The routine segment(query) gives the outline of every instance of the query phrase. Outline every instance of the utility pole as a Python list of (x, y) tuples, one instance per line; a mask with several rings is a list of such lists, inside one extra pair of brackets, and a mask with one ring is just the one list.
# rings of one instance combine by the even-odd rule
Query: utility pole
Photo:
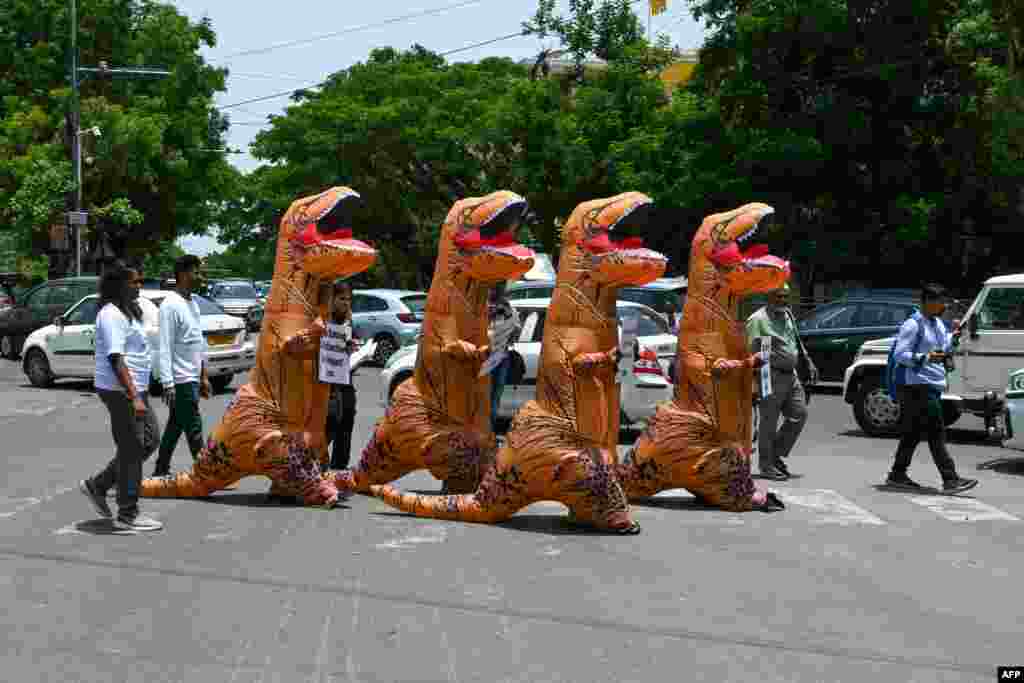
[[(82, 194), (81, 163), (80, 122), (80, 105), (78, 75), (77, 18), (76, 0), (70, 0), (71, 59), (72, 111), (71, 119), (72, 133), (73, 180), (75, 191), (73, 209), (75, 216), (79, 216), (81, 211)], [(81, 276), (81, 224), (75, 224), (75, 268), (76, 276)], [(69, 223), (76, 219), (69, 218)]]
[[(75, 188), (73, 211), (67, 216), (68, 224), (74, 226), (75, 236), (75, 276), (81, 276), (81, 232), (88, 219), (82, 210), (81, 134), (86, 131), (80, 131), (80, 89), (79, 76), (80, 72), (91, 73), (114, 77), (121, 76), (129, 78), (150, 78), (171, 75), (169, 70), (145, 68), (111, 68), (104, 62), (100, 62), (99, 68), (87, 67), (79, 67), (79, 57), (77, 39), (77, 11), (76, 0), (69, 0), (71, 41), (71, 71), (70, 75), (72, 89), (71, 112), (73, 181)], [(99, 134), (98, 127), (91, 130), (95, 136)]]

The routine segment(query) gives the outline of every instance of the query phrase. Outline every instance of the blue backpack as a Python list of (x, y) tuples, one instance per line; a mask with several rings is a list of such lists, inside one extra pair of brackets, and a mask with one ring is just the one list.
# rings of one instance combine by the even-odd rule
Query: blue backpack
[[(886, 389), (889, 396), (894, 401), (898, 400), (898, 388), (906, 383), (906, 367), (899, 364), (895, 358), (895, 351), (898, 339), (898, 336), (893, 342), (888, 354), (887, 363), (885, 371)], [(914, 312), (909, 319), (915, 319), (918, 324), (918, 330), (912, 350), (916, 352), (921, 343), (924, 330), (923, 320), (918, 311)]]

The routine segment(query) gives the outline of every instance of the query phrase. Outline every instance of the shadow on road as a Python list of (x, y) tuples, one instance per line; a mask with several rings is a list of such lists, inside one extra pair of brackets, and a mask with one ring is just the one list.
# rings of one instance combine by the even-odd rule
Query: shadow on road
[(78, 532), (94, 535), (134, 535), (135, 531), (127, 531), (114, 528), (111, 520), (107, 519), (95, 519), (78, 522), (73, 525), (74, 530)]
[(634, 499), (629, 502), (631, 506), (678, 510), (705, 511), (720, 511), (722, 508), (707, 503), (696, 497), (676, 496), (662, 496), (657, 497)]
[(86, 395), (95, 395), (95, 390), (93, 380), (70, 379), (72, 380), (59, 380), (45, 388), (37, 388), (27, 381), (17, 386), (20, 388), (35, 389), (42, 391), (50, 391), (77, 392)]
[(980, 470), (990, 470), (1005, 474), (1024, 476), (1024, 456), (1017, 456), (1015, 457), (1005, 457), (993, 459), (985, 462), (979, 463), (976, 467)]
[[(608, 530), (603, 530), (584, 525), (572, 523), (566, 515), (557, 513), (549, 514), (518, 513), (509, 520), (493, 524), (496, 527), (526, 532), (558, 535), (587, 536), (622, 536), (623, 534)], [(369, 514), (380, 517), (391, 518), (421, 519), (425, 522), (446, 521), (429, 518), (419, 518), (414, 514), (396, 511), (376, 511)], [(457, 521), (450, 521), (454, 524), (464, 523)]]
[[(989, 445), (994, 446), (999, 445), (995, 442), (989, 440), (987, 436), (982, 430), (946, 429), (947, 442), (955, 444), (966, 445)], [(899, 439), (899, 435), (877, 436), (872, 436), (858, 429), (851, 429), (839, 432), (838, 436), (844, 436), (877, 440), (886, 440), (895, 441)], [(926, 445), (923, 439), (922, 444)]]
[[(202, 502), (212, 504), (243, 507), (314, 507), (304, 505), (299, 498), (286, 496), (270, 496), (266, 493), (231, 493), (219, 492), (211, 496), (194, 499)], [(337, 504), (334, 509), (352, 509), (346, 503)]]

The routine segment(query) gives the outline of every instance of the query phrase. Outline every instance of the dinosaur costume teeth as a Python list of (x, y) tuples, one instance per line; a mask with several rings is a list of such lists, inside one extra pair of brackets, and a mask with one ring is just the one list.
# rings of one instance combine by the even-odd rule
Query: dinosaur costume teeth
[(706, 502), (734, 512), (756, 508), (777, 509), (782, 506), (774, 495), (755, 489), (750, 467), (753, 372), (755, 357), (750, 355), (744, 325), (737, 319), (741, 297), (779, 288), (791, 276), (788, 262), (768, 255), (765, 247), (753, 246), (742, 252), (737, 243), (754, 235), (761, 220), (774, 211), (769, 205), (752, 203), (729, 212), (706, 217), (693, 240), (689, 268), (688, 294), (678, 335), (676, 364), (678, 376), (673, 399), (661, 406), (616, 472), (630, 500), (648, 497), (665, 489), (684, 488)]
[(324, 431), (330, 386), (317, 381), (318, 350), (330, 301), (330, 284), (337, 278), (348, 277), (368, 269), (376, 260), (376, 250), (351, 236), (350, 216), (359, 203), (359, 195), (348, 187), (334, 187), (320, 194), (295, 201), (281, 220), (273, 280), (266, 306), (255, 366), (250, 375), (250, 382), (240, 387), (190, 470), (165, 478), (153, 478), (142, 481), (142, 497), (204, 497), (252, 474), (270, 477), (272, 494), (302, 499), (304, 504), (333, 506), (340, 499), (332, 475), (321, 471), (327, 460)]
[(490, 427), (489, 376), (478, 377), (481, 366), (489, 354), (487, 302), (490, 289), (497, 282), (517, 278), (534, 266), (533, 251), (515, 242), (514, 230), (527, 208), (525, 200), (511, 191), (499, 191), (480, 198), (467, 198), (454, 203), (443, 225), (434, 277), (429, 290), (414, 375), (396, 388), (384, 417), (378, 422), (357, 466), (337, 474), (337, 487), (342, 490), (368, 492), (371, 485), (391, 482), (414, 470), (427, 469), (453, 493), (474, 492), (494, 456), (496, 441)]
[(579, 204), (560, 234), (562, 242), (556, 284), (544, 326), (536, 399), (525, 404), (514, 417), (505, 442), (475, 493), (465, 495), (431, 496), (404, 493), (391, 486), (371, 486), (371, 492), (391, 506), (422, 517), (488, 523), (503, 521), (525, 506), (541, 500), (559, 501), (569, 508), (573, 521), (621, 533), (637, 533), (640, 527), (631, 519), (626, 498), (615, 474), (619, 417), (619, 389), (615, 379), (618, 345), (616, 305), (618, 287), (645, 284), (664, 274), (667, 259), (635, 242), (631, 248), (620, 247), (608, 238), (609, 227), (649, 218), (650, 198), (634, 192)]

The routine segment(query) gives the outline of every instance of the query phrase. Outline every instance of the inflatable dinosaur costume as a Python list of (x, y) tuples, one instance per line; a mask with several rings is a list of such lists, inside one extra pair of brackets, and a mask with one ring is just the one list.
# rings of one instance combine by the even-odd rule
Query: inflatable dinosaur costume
[(633, 192), (578, 205), (564, 228), (556, 285), (544, 328), (536, 397), (516, 413), (505, 442), (475, 493), (467, 495), (429, 496), (402, 493), (391, 486), (372, 486), (372, 492), (393, 507), (424, 517), (487, 523), (503, 521), (525, 506), (544, 499), (564, 503), (576, 521), (624, 533), (638, 533), (639, 527), (630, 517), (627, 501), (615, 477), (619, 398), (614, 376), (618, 357), (616, 296), (619, 286), (646, 284), (665, 272), (666, 258), (643, 247), (634, 230), (645, 226), (653, 208), (649, 197)]
[(751, 203), (729, 212), (706, 217), (692, 242), (689, 271), (688, 293), (678, 337), (676, 384), (672, 401), (662, 404), (618, 469), (618, 476), (630, 500), (649, 496), (666, 489), (685, 488), (705, 502), (736, 512), (756, 508), (777, 509), (783, 506), (774, 495), (755, 488), (750, 469), (753, 369), (761, 364), (759, 356), (751, 355), (743, 324), (737, 319), (741, 297), (778, 288), (790, 277), (789, 263), (767, 254), (767, 247), (758, 244), (742, 252), (740, 245), (752, 237), (764, 217), (774, 212), (770, 205)]
[(489, 354), (487, 301), (491, 287), (498, 282), (519, 277), (534, 265), (533, 251), (515, 242), (514, 231), (527, 207), (526, 200), (510, 191), (498, 191), (481, 198), (467, 198), (454, 203), (442, 228), (434, 276), (429, 290), (414, 375), (396, 388), (385, 416), (379, 422), (356, 467), (337, 473), (337, 488), (368, 493), (370, 485), (389, 483), (415, 470), (427, 469), (452, 492), (473, 492), (480, 482), (483, 470), (493, 459), (496, 443), (490, 424), (489, 376), (478, 377), (482, 365)]
[(346, 187), (334, 187), (316, 196), (296, 200), (284, 215), (280, 225), (274, 274), (260, 336), (256, 363), (248, 383), (239, 388), (219, 425), (215, 428), (190, 471), (163, 478), (145, 479), (140, 494), (147, 497), (204, 497), (249, 475), (262, 475), (272, 479), (272, 494), (300, 498), (307, 505), (335, 505), (339, 496), (332, 475), (321, 474), (321, 461), (327, 461), (324, 432), (329, 386), (317, 381), (318, 350), (329, 305), (330, 289), (334, 280), (364, 271), (376, 260), (376, 250), (351, 237), (351, 214), (361, 201), (358, 193)]

